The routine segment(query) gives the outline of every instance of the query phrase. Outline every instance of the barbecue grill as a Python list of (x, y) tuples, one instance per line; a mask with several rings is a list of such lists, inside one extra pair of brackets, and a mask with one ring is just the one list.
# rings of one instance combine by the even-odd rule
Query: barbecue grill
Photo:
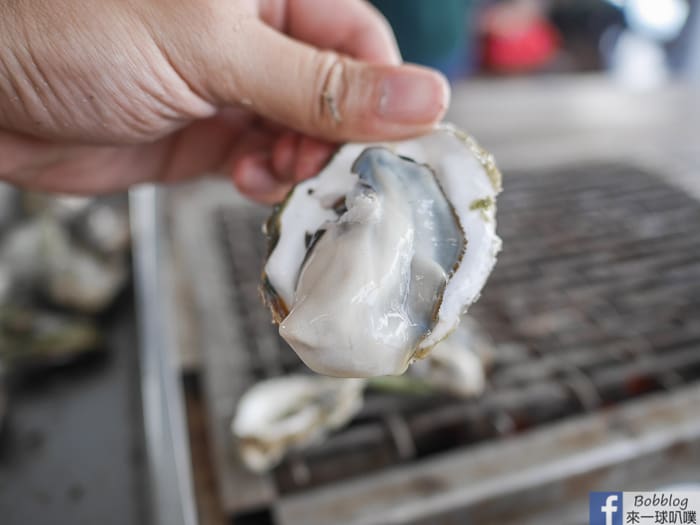
[[(167, 264), (175, 291), (170, 325), (181, 348), (200, 350), (188, 358), (201, 369), (209, 424), (210, 450), (218, 484), (219, 501), (229, 518), (289, 525), (420, 523), (574, 524), (587, 522), (587, 493), (592, 490), (649, 490), (665, 485), (700, 481), (700, 305), (700, 191), (695, 154), (681, 140), (661, 145), (678, 121), (674, 101), (684, 100), (682, 91), (672, 92), (665, 111), (643, 111), (624, 94), (604, 129), (589, 128), (585, 115), (571, 119), (568, 142), (561, 142), (562, 130), (532, 127), (530, 135), (517, 137), (517, 128), (531, 126), (542, 109), (566, 103), (567, 84), (559, 84), (558, 98), (532, 94), (526, 114), (515, 120), (512, 142), (487, 125), (474, 131), (497, 156), (505, 174), (504, 191), (498, 202), (498, 221), (505, 248), (480, 300), (469, 312), (496, 341), (486, 392), (474, 400), (370, 392), (360, 415), (321, 444), (293, 453), (268, 476), (246, 472), (235, 452), (229, 426), (239, 395), (255, 381), (305, 369), (292, 350), (280, 339), (258, 297), (257, 286), (265, 244), (259, 229), (269, 210), (242, 200), (220, 181), (170, 191), (162, 216), (170, 249)], [(499, 99), (489, 86), (476, 86), (462, 97), (456, 92), (455, 115), (487, 112), (477, 92)], [(589, 98), (604, 106), (613, 103), (605, 96)], [(518, 97), (527, 86), (510, 85)], [(492, 130), (495, 144), (487, 143)]]

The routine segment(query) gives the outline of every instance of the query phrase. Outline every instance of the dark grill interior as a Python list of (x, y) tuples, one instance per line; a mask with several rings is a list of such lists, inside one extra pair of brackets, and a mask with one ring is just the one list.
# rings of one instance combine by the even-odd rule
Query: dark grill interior
[[(488, 389), (481, 398), (466, 401), (434, 396), (400, 396), (374, 392), (367, 396), (367, 405), (351, 425), (320, 445), (292, 456), (273, 473), (281, 494), (351, 477), (446, 450), (510, 434), (574, 414), (593, 411), (661, 389), (671, 389), (700, 377), (700, 203), (660, 180), (625, 165), (582, 166), (541, 174), (509, 174), (498, 204), (499, 229), (505, 248), (481, 299), (470, 311), (499, 345), (490, 368)], [(226, 247), (225, 257), (231, 263), (231, 295), (235, 310), (244, 319), (251, 361), (250, 382), (304, 368), (294, 353), (278, 336), (256, 294), (264, 242), (259, 227), (265, 217), (250, 213), (250, 209), (227, 208), (218, 210), (215, 218)]]

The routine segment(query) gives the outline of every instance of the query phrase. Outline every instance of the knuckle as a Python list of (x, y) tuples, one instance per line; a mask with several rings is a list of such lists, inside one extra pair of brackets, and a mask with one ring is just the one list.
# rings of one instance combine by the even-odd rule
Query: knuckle
[(345, 115), (349, 90), (349, 84), (347, 72), (347, 60), (333, 52), (323, 51), (318, 54), (316, 62), (314, 94), (311, 101), (312, 106), (310, 111), (312, 128), (334, 135), (338, 134), (342, 129), (346, 121)]

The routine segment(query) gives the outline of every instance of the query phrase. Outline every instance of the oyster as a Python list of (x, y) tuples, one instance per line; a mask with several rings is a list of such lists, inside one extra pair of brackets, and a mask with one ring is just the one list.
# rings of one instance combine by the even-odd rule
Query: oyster
[(0, 363), (6, 363), (10, 369), (41, 369), (68, 364), (88, 355), (95, 354), (102, 348), (102, 337), (96, 323), (88, 317), (42, 309), (4, 305), (0, 309)]
[(486, 386), (486, 370), (493, 359), (496, 347), (490, 337), (476, 321), (468, 317), (464, 317), (458, 327), (447, 337), (435, 346), (427, 356), (413, 364), (405, 375), (399, 376), (387, 376), (375, 377), (368, 380), (368, 388), (379, 391), (402, 395), (431, 395), (440, 393), (462, 398), (470, 398), (481, 394)]
[(47, 295), (54, 303), (79, 311), (92, 314), (102, 311), (111, 304), (128, 279), (128, 260), (122, 252), (109, 256), (101, 256), (85, 248), (75, 241), (60, 223), (48, 221), (45, 226), (46, 231), (41, 248), (44, 261), (43, 285)]
[(73, 238), (65, 225), (48, 215), (42, 215), (28, 220), (8, 233), (0, 244), (0, 304), (16, 301), (16, 297), (31, 296), (36, 292), (48, 298), (55, 304), (88, 313), (98, 313), (108, 306), (128, 280), (128, 260), (125, 253), (115, 253), (108, 256), (94, 253)]
[(424, 381), (436, 389), (460, 397), (471, 397), (482, 393), (486, 383), (485, 365), (491, 360), (494, 352), (494, 344), (486, 332), (473, 319), (465, 317), (457, 328), (445, 339), (434, 347), (427, 358), (416, 363), (410, 370), (410, 376)]
[(450, 126), (442, 126), (430, 134), (405, 142), (372, 145), (346, 144), (319, 175), (297, 185), (264, 226), (270, 247), (262, 278), (261, 291), (282, 336), (312, 370), (323, 374), (342, 377), (369, 377), (403, 373), (411, 362), (424, 356), (456, 328), (465, 309), (476, 300), (494, 264), (501, 242), (495, 232), (495, 196), (500, 190), (500, 175), (492, 158), (467, 135)]
[(249, 469), (259, 472), (266, 471), (278, 464), (290, 449), (304, 447), (323, 440), (327, 433), (345, 425), (362, 407), (365, 381), (356, 379), (343, 379), (304, 375), (290, 375), (271, 379), (255, 384), (241, 398), (231, 427), (242, 460)]

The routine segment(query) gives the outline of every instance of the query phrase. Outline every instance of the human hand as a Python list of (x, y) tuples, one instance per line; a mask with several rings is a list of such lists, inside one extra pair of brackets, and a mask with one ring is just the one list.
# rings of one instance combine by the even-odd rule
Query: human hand
[(415, 66), (399, 66), (400, 58), (389, 26), (372, 7), (360, 0), (177, 0), (163, 1), (119, 0), (86, 3), (75, 0), (0, 0), (0, 178), (22, 186), (49, 191), (96, 193), (122, 189), (139, 182), (180, 180), (207, 172), (230, 175), (241, 192), (261, 202), (278, 202), (293, 183), (314, 174), (333, 152), (336, 142), (395, 139), (423, 133), (442, 117), (449, 98), (448, 85), (438, 73)]

